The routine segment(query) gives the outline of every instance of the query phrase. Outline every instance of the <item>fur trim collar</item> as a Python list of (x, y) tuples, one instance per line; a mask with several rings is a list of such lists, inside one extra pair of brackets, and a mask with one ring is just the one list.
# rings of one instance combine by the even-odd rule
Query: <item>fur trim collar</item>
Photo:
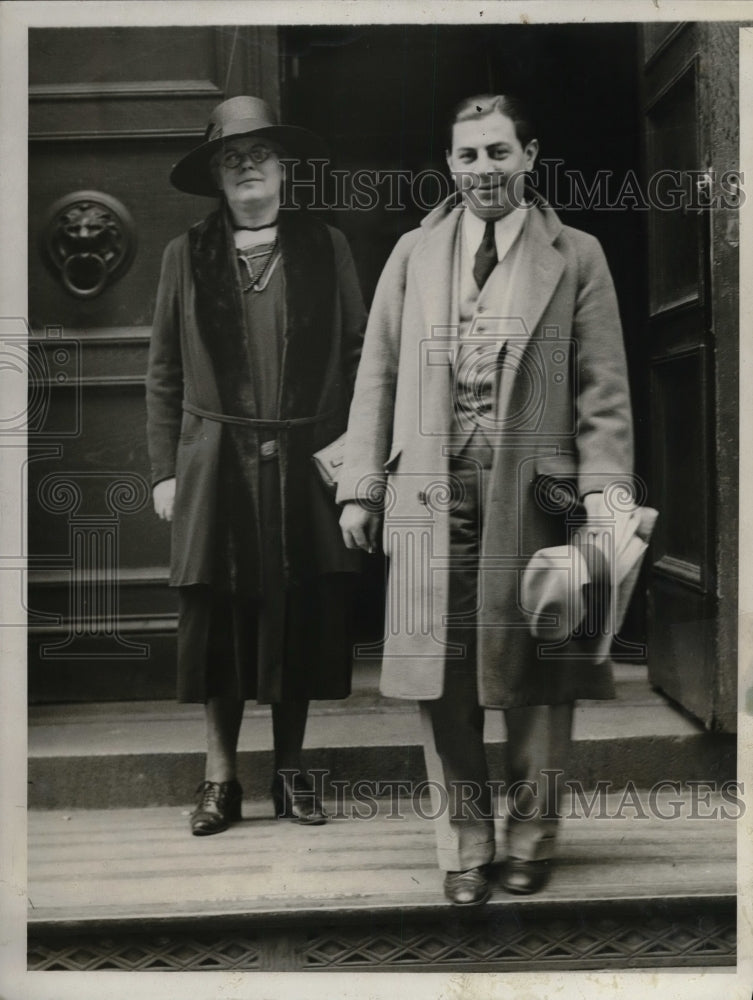
[[(278, 227), (278, 237), (285, 275), (286, 328), (282, 377), (280, 418), (305, 417), (316, 413), (316, 406), (328, 360), (335, 289), (334, 254), (328, 230), (324, 224), (299, 212), (281, 212)], [(195, 288), (198, 327), (212, 362), (223, 413), (252, 418), (258, 416), (245, 331), (242, 293), (237, 271), (231, 224), (225, 210), (219, 209), (189, 231), (191, 264)]]

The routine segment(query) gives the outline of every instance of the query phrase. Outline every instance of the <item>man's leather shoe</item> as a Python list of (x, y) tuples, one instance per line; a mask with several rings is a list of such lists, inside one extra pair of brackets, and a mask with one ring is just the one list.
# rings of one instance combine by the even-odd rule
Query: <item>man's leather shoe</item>
[(504, 870), (502, 881), (503, 888), (509, 893), (520, 894), (533, 894), (542, 889), (548, 883), (551, 873), (549, 860), (528, 861), (516, 858), (508, 858)]
[(241, 815), (242, 787), (235, 779), (221, 783), (205, 781), (200, 784), (197, 789), (198, 803), (191, 815), (190, 822), (192, 833), (197, 836), (210, 835), (224, 831), (234, 822), (240, 821)]
[(487, 901), (490, 895), (489, 883), (485, 869), (481, 867), (477, 867), (464, 871), (448, 871), (445, 876), (444, 885), (444, 892), (447, 899), (455, 905), (466, 906), (479, 905)]
[(288, 819), (304, 825), (323, 825), (328, 818), (317, 795), (307, 777), (301, 773), (292, 774), (276, 772), (271, 789), (271, 793), (277, 819)]

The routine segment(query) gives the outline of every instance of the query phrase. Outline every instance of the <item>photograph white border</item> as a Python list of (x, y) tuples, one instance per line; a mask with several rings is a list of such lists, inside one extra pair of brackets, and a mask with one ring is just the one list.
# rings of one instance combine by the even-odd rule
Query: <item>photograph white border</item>
[[(738, 821), (738, 959), (736, 972), (707, 969), (587, 973), (275, 973), (27, 972), (26, 967), (26, 635), (22, 627), (1, 627), (0, 632), (0, 974), (1, 1000), (121, 1000), (137, 995), (153, 1000), (232, 1000), (306, 996), (310, 1000), (344, 998), (363, 1000), (404, 994), (417, 998), (542, 1000), (615, 996), (688, 1000), (750, 1000), (753, 990), (753, 912), (751, 905), (753, 810), (747, 793), (745, 816)], [(128, 3), (6, 0), (0, 4), (0, 199), (2, 265), (0, 269), (0, 318), (27, 316), (26, 236), (27, 214), (27, 28), (49, 26), (348, 23), (512, 23), (636, 21), (753, 21), (753, 6), (745, 0), (738, 2), (574, 0), (410, 2), (329, 0), (288, 0), (198, 3), (179, 0)], [(745, 486), (753, 481), (753, 404), (750, 392), (741, 392), (740, 539), (741, 543), (738, 776), (748, 793), (752, 786), (753, 721), (744, 708), (753, 704), (749, 664), (753, 647), (753, 515)], [(24, 447), (4, 447), (0, 460), (0, 555), (16, 549), (23, 523), (23, 498), (18, 489), (24, 457)], [(741, 295), (740, 386), (753, 385), (753, 349), (751, 343), (753, 256), (753, 201), (749, 196), (741, 211), (740, 291)], [(753, 28), (740, 30), (741, 167), (744, 181), (753, 176)], [(20, 384), (6, 379), (13, 392), (5, 392), (0, 371), (0, 420), (24, 408)], [(18, 619), (18, 590), (6, 587), (0, 575), (0, 623)]]

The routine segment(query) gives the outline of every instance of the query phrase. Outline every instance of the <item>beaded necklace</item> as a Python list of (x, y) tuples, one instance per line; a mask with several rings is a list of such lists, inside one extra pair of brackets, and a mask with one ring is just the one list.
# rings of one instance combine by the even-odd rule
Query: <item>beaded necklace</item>
[(238, 257), (245, 267), (249, 279), (248, 284), (243, 287), (244, 293), (249, 291), (260, 292), (265, 290), (268, 285), (274, 271), (281, 258), (278, 248), (278, 242), (276, 237), (271, 244), (264, 244), (248, 250), (238, 250)]

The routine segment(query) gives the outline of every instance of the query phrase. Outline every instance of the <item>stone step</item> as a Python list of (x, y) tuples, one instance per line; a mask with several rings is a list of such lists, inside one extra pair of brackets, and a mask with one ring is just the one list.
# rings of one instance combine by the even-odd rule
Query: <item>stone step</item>
[[(202, 706), (140, 701), (115, 703), (32, 706), (29, 710), (29, 807), (53, 809), (85, 809), (180, 805), (189, 802), (203, 774), (205, 738)], [(616, 672), (618, 699), (606, 702), (585, 702), (576, 706), (573, 749), (567, 776), (589, 788), (604, 780), (619, 788), (629, 783), (647, 789), (661, 781), (703, 781), (717, 785), (734, 779), (736, 771), (735, 737), (708, 733), (650, 688), (644, 667), (617, 664)], [(322, 771), (326, 779), (391, 783), (402, 781), (419, 782), (425, 778), (417, 704), (383, 698), (378, 694), (376, 673), (361, 670), (349, 700), (312, 703), (305, 744), (304, 766)], [(272, 766), (270, 708), (248, 704), (239, 742), (239, 777), (249, 800), (267, 796)], [(493, 777), (504, 778), (504, 720), (501, 711), (488, 711), (485, 734)]]
[(249, 971), (495, 971), (731, 967), (735, 964), (736, 818), (740, 814), (719, 793), (710, 793), (702, 817), (691, 794), (641, 793), (629, 808), (619, 794), (605, 794), (602, 809), (592, 809), (576, 799), (562, 809), (558, 854), (550, 883), (534, 897), (505, 895), (499, 882), (504, 853), (502, 817), (497, 823), (498, 861), (491, 870), (494, 893), (486, 906), (464, 910), (444, 901), (431, 822), (409, 807), (396, 816), (386, 803), (367, 821), (348, 804), (325, 827), (307, 828), (274, 819), (266, 802), (244, 801), (244, 820), (218, 836), (190, 837), (186, 809), (173, 808), (30, 811), (28, 847), (28, 963), (31, 970), (165, 970), (230, 969)]

